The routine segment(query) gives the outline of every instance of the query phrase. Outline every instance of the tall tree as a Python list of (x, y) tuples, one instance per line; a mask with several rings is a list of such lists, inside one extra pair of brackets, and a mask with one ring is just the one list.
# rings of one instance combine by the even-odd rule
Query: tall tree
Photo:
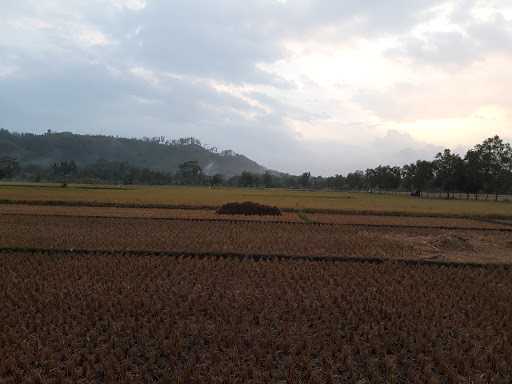
[(464, 165), (465, 169), (464, 176), (464, 185), (463, 190), (467, 193), (469, 199), (469, 194), (474, 194), (476, 200), (478, 197), (478, 193), (484, 189), (485, 180), (483, 166), (481, 157), (477, 150), (471, 149), (466, 154), (464, 160)]
[(415, 192), (421, 197), (423, 191), (432, 183), (434, 175), (434, 167), (432, 162), (421, 160), (416, 161), (418, 162), (404, 166), (402, 170), (403, 181), (404, 187), (411, 191)]
[(461, 185), (461, 181), (464, 177), (464, 165), (463, 161), (459, 155), (452, 153), (450, 149), (446, 149), (442, 152), (437, 154), (434, 161), (434, 172), (435, 176), (434, 181), (437, 186), (447, 193), (447, 198), (450, 198), (450, 193), (455, 192), (458, 186)]
[(361, 170), (357, 170), (357, 171), (350, 173), (347, 174), (346, 179), (346, 183), (347, 185), (350, 190), (359, 190), (359, 191), (364, 189), (367, 188), (367, 182), (365, 173)]
[(342, 190), (346, 185), (346, 178), (339, 174), (334, 175), (336, 176), (328, 177), (325, 181), (325, 185), (329, 188), (331, 188), (337, 190)]
[(374, 189), (378, 187), (378, 178), (377, 171), (374, 169), (369, 168), (365, 172), (365, 179), (370, 192), (373, 192)]
[(311, 184), (311, 173), (309, 172), (305, 172), (300, 176), (299, 181), (300, 185), (303, 187), (309, 187)]
[(401, 183), (401, 174), (402, 172), (400, 167), (396, 167), (386, 166), (379, 165), (376, 169), (367, 169), (366, 174), (366, 178), (368, 183), (371, 190), (375, 189), (392, 190), (398, 189)]
[(499, 136), (495, 136), (487, 139), (482, 143), (475, 146), (474, 151), (478, 157), (483, 179), (485, 193), (495, 193), (497, 199), (499, 193), (505, 192), (511, 186), (512, 164), (512, 149), (509, 143), (505, 143)]

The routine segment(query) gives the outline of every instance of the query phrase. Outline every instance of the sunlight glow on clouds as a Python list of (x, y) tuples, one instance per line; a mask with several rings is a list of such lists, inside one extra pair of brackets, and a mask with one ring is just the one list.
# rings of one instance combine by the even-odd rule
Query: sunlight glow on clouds
[(41, 132), (47, 129), (102, 133), (131, 136), (195, 136), (220, 148), (232, 147), (269, 167), (298, 173), (306, 168), (315, 173), (329, 174), (373, 165), (377, 162), (399, 163), (430, 156), (443, 147), (469, 146), (495, 133), (512, 139), (512, 6), (508, 0), (391, 0), (384, 2), (309, 0), (251, 0), (245, 1), (157, 0), (7, 0), (0, 4), (0, 126), (10, 129)]
[(420, 140), (426, 141), (443, 146), (447, 142), (453, 143), (454, 148), (458, 145), (466, 148), (493, 134), (498, 134), (504, 137), (510, 138), (511, 130), (510, 131), (511, 117), (509, 111), (501, 107), (493, 105), (487, 105), (478, 108), (475, 112), (467, 116), (453, 118), (439, 119), (432, 119), (418, 120), (411, 123), (398, 124), (399, 129), (410, 133)]

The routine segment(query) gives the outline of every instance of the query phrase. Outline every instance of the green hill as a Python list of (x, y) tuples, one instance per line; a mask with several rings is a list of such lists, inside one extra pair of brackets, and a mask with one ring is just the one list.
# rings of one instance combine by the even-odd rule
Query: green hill
[(67, 132), (57, 133), (50, 132), (41, 135), (12, 133), (3, 129), (0, 132), (0, 156), (7, 156), (16, 158), (21, 165), (33, 165), (47, 166), (57, 162), (74, 160), (78, 165), (89, 165), (101, 160), (125, 162), (133, 166), (165, 172), (174, 172), (178, 170), (179, 165), (187, 161), (197, 161), (205, 174), (210, 175), (219, 173), (228, 177), (238, 175), (244, 171), (261, 174), (267, 171), (264, 167), (244, 156), (230, 151), (219, 152), (213, 148), (206, 148), (197, 139), (191, 138), (172, 140), (163, 137), (138, 139), (96, 135), (80, 135)]

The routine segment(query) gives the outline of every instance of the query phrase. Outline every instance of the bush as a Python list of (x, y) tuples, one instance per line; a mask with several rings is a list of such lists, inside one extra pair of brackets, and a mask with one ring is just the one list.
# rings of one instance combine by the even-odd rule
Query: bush
[(225, 204), (217, 210), (217, 214), (236, 215), (263, 215), (280, 216), (281, 212), (279, 208), (272, 206), (265, 205), (253, 202), (247, 202), (239, 203), (235, 202)]

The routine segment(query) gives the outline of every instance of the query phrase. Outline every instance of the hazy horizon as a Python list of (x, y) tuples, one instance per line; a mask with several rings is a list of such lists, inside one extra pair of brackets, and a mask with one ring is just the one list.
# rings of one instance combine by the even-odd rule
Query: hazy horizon
[(511, 97), (512, 73), (512, 4), (508, 1), (360, 1), (266, 0), (243, 2), (231, 0), (208, 1), (106, 0), (83, 1), (7, 0), (0, 5), (0, 126), (11, 131), (41, 133), (50, 130), (135, 137), (147, 136), (196, 137), (205, 143), (243, 154), (269, 168), (296, 174), (306, 170), (325, 176), (383, 164), (401, 165), (419, 159), (430, 159), (445, 146), (460, 152), (496, 134), (508, 141), (512, 138)]

